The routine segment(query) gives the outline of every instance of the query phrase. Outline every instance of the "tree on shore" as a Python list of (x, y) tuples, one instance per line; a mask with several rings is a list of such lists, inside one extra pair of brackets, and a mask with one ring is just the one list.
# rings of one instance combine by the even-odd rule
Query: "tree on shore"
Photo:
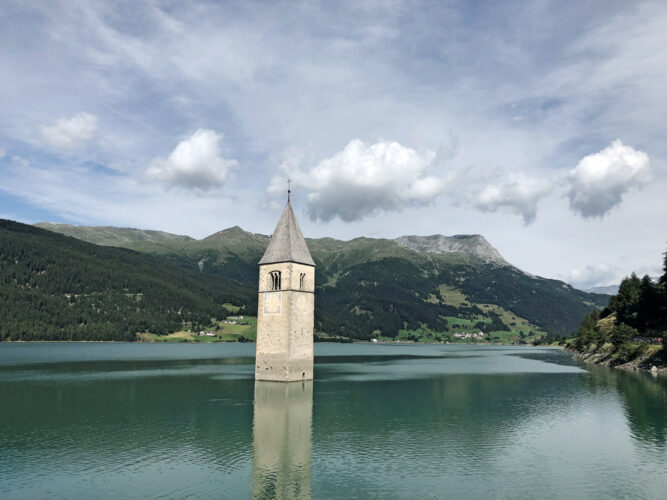
[[(658, 281), (659, 305), (657, 317), (658, 317), (658, 326), (663, 332), (667, 330), (667, 251), (663, 255), (663, 274)], [(663, 335), (663, 345), (667, 345), (667, 335)]]
[(636, 325), (641, 328), (646, 329), (655, 329), (660, 327), (661, 294), (660, 285), (655, 283), (647, 274), (641, 279), (638, 302), (636, 308)]
[(600, 317), (600, 310), (595, 309), (585, 317), (578, 331), (576, 339), (576, 349), (580, 351), (585, 349), (590, 345), (598, 342), (600, 335), (599, 329), (597, 324)]
[(611, 334), (610, 339), (613, 345), (617, 347), (624, 343), (629, 342), (636, 336), (638, 335), (638, 331), (634, 328), (623, 323), (620, 323), (614, 327)]
[[(663, 344), (667, 344), (667, 251), (663, 256), (663, 274), (656, 283), (647, 274), (641, 279), (633, 272), (630, 277), (624, 278), (619, 287), (618, 293), (610, 298), (609, 304), (601, 313), (595, 310), (585, 317), (576, 335), (575, 348), (580, 351), (586, 350), (593, 346), (600, 346), (609, 340), (616, 350), (627, 343), (631, 343), (633, 338), (642, 335), (652, 337), (663, 337)], [(601, 329), (599, 319), (610, 316), (614, 319), (610, 333), (608, 327)], [(608, 332), (608, 338), (604, 331)]]
[(638, 308), (640, 297), (641, 281), (633, 271), (629, 278), (625, 278), (621, 283), (617, 294), (610, 299), (610, 309), (616, 313), (617, 321), (629, 325), (636, 325), (637, 319)]

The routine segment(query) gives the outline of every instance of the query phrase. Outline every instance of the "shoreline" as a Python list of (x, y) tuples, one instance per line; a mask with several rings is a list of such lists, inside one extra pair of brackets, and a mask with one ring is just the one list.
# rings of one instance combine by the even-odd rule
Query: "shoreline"
[[(199, 345), (204, 344), (236, 344), (243, 343), (256, 344), (256, 341), (240, 342), (229, 340), (220, 340), (200, 342), (188, 341), (175, 341), (170, 342), (151, 340), (138, 340), (134, 341), (118, 340), (33, 340), (29, 341), (23, 340), (7, 340), (5, 341), (0, 341), (0, 346), (4, 343), (9, 344), (157, 344), (161, 345), (166, 344), (173, 344), (186, 345), (195, 344)], [(489, 347), (540, 348), (567, 350), (562, 346), (550, 345), (513, 344), (491, 343), (482, 343), (478, 342), (472, 343), (451, 343), (447, 344), (438, 342), (382, 342), (356, 341), (354, 342), (315, 342), (315, 344), (354, 344), (384, 346), (395, 346), (399, 347), (408, 346), (434, 346), (439, 345), (446, 346)]]
[(588, 364), (600, 366), (605, 366), (610, 368), (633, 372), (642, 372), (654, 375), (663, 375), (667, 374), (667, 366), (661, 363), (659, 359), (655, 359), (656, 353), (647, 353), (627, 362), (615, 364), (613, 355), (607, 352), (594, 351), (590, 352), (579, 352), (572, 349), (565, 349), (572, 351), (575, 360)]
[[(557, 348), (567, 350), (562, 346), (543, 344), (545, 345), (491, 343), (475, 342), (468, 343), (462, 342), (451, 342), (447, 343), (437, 342), (381, 341), (376, 342), (364, 341), (343, 342), (323, 341), (315, 341), (314, 343), (319, 344), (338, 343), (345, 344), (349, 343), (358, 344), (381, 345), (400, 345), (407, 346), (412, 345), (416, 346), (421, 345), (455, 345), (478, 346), (514, 347), (537, 348)], [(2, 340), (0, 343), (13, 344), (21, 343), (25, 344), (48, 343), (55, 343), (53, 344), (66, 343), (76, 344), (83, 343), (112, 343), (145, 344), (160, 344), (164, 343), (177, 344), (203, 344), (226, 343), (234, 344), (239, 342), (235, 340), (212, 340), (201, 342), (188, 341), (172, 342), (166, 342), (159, 340), (135, 340), (131, 341), (125, 340)], [(257, 343), (253, 340), (250, 340), (245, 343)]]

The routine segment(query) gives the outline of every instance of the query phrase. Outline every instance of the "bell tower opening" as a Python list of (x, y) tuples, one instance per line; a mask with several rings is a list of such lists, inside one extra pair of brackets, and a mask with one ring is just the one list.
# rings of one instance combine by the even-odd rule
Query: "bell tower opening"
[(271, 283), (270, 289), (276, 291), (282, 290), (281, 289), (281, 272), (279, 271), (273, 271), (270, 273)]

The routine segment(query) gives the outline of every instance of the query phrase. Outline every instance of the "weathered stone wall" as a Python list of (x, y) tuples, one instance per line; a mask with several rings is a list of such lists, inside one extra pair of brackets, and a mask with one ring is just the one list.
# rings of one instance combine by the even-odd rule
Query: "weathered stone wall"
[[(287, 262), (260, 266), (258, 308), (258, 329), (257, 334), (255, 379), (260, 380), (283, 381), (313, 380), (313, 337), (314, 315), (314, 267), (297, 263)], [(281, 290), (272, 290), (271, 272), (281, 272)], [(304, 274), (303, 287), (300, 287), (302, 274)]]

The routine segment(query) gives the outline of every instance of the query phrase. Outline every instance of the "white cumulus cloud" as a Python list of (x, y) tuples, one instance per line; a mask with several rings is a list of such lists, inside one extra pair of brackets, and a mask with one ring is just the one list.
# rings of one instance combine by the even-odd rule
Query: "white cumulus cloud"
[(639, 188), (648, 182), (651, 177), (651, 171), (648, 154), (623, 144), (618, 138), (608, 147), (597, 153), (585, 156), (569, 174), (570, 187), (568, 193), (570, 208), (584, 217), (601, 217), (620, 204), (625, 193), (634, 188)]
[[(396, 142), (382, 141), (369, 145), (358, 139), (354, 139), (341, 151), (328, 158), (322, 160), (310, 170), (304, 171), (283, 165), (296, 184), (309, 190), (308, 199), (308, 212), (312, 220), (328, 221), (336, 217), (347, 222), (358, 220), (379, 211), (399, 211), (408, 206), (428, 205), (443, 191), (445, 180), (433, 174), (436, 153), (429, 151), (422, 153)], [(275, 177), (269, 187), (269, 192), (276, 194), (284, 191), (284, 178)]]
[(41, 127), (41, 133), (42, 137), (46, 143), (57, 148), (69, 148), (87, 140), (93, 137), (97, 131), (97, 117), (89, 113), (81, 112), (69, 118), (62, 118), (58, 120), (52, 125), (46, 125)]
[(220, 151), (220, 142), (223, 136), (212, 130), (199, 129), (190, 137), (180, 142), (167, 158), (155, 158), (146, 170), (146, 175), (161, 182), (170, 187), (175, 186), (205, 190), (221, 186), (227, 178), (230, 170), (239, 164), (236, 160), (222, 158)]
[(536, 220), (537, 208), (539, 200), (551, 192), (552, 186), (550, 182), (546, 180), (527, 176), (523, 174), (510, 174), (505, 180), (495, 183), (486, 184), (476, 193), (468, 196), (475, 208), (484, 212), (495, 212), (501, 210), (505, 210), (520, 215), (527, 226)]

